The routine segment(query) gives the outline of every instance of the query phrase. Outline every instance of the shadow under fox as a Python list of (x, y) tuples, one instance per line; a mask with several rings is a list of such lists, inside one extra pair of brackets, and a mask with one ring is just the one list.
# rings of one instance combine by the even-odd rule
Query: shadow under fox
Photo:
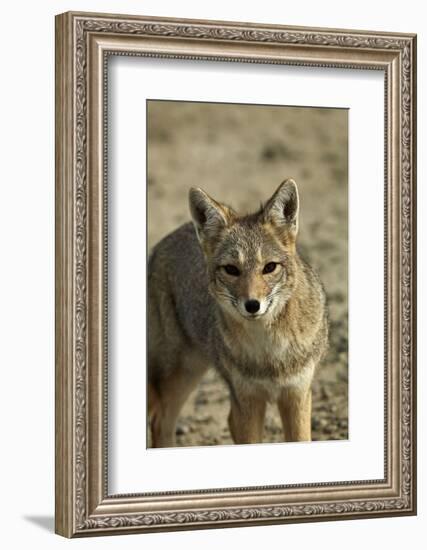
[(297, 186), (292, 179), (281, 184), (275, 193), (259, 211), (250, 215), (240, 216), (231, 208), (217, 202), (200, 189), (190, 189), (189, 200), (193, 222), (183, 225), (160, 241), (153, 249), (148, 266), (148, 408), (153, 447), (170, 447), (175, 445), (176, 420), (185, 401), (210, 365), (218, 370), (229, 387), (230, 401), (229, 427), (234, 443), (253, 443), (262, 441), (266, 402), (276, 402), (280, 411), (285, 441), (311, 441), (311, 386), (315, 370), (326, 350), (328, 341), (327, 309), (322, 284), (312, 268), (299, 256), (296, 248), (299, 202)]

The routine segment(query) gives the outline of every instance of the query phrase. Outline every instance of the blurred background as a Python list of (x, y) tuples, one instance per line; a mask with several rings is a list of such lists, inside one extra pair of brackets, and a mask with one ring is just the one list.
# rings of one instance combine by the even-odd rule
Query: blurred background
[[(318, 369), (313, 386), (312, 440), (348, 439), (348, 145), (348, 111), (343, 109), (157, 101), (149, 100), (147, 108), (148, 245), (150, 249), (165, 235), (190, 219), (187, 196), (189, 187), (200, 186), (218, 201), (228, 203), (240, 213), (256, 210), (261, 202), (266, 201), (285, 178), (292, 177), (297, 181), (301, 203), (298, 248), (301, 254), (319, 273), (326, 290), (330, 313), (330, 346), (327, 356)], [(177, 444), (185, 446), (233, 443), (226, 423), (229, 410), (228, 389), (212, 368), (184, 406), (177, 428)], [(282, 429), (277, 409), (271, 404), (267, 411), (264, 442), (282, 441)]]

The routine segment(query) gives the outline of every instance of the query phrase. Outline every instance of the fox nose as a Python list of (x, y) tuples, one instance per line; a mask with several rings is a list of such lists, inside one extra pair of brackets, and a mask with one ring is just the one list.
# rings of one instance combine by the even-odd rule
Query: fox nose
[(245, 308), (247, 312), (252, 314), (258, 312), (260, 308), (260, 302), (257, 300), (249, 300), (245, 302)]

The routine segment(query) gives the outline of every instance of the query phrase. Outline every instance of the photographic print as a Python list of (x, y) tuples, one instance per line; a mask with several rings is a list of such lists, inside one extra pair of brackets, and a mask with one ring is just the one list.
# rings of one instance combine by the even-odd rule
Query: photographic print
[(292, 441), (343, 440), (348, 438), (348, 109), (147, 100), (148, 265), (148, 419), (148, 447), (193, 446)]
[(75, 12), (67, 12), (56, 17), (56, 290), (55, 531), (73, 537), (409, 515), (416, 514), (416, 227), (416, 36), (412, 34)]

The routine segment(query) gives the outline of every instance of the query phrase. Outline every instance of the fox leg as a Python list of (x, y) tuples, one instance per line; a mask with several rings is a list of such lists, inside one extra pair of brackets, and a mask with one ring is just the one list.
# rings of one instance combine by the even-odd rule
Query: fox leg
[(261, 443), (263, 438), (263, 431), (266, 406), (266, 400), (261, 397), (251, 395), (242, 397), (237, 400), (235, 396), (231, 396), (231, 406), (228, 421), (230, 430), (234, 443), (238, 444), (251, 443)]
[(149, 383), (148, 392), (148, 411), (150, 418), (150, 422), (152, 438), (152, 447), (172, 447), (176, 445), (175, 435), (177, 419), (182, 407), (192, 391), (197, 385), (206, 371), (206, 368), (192, 369), (179, 366), (170, 373), (155, 384)]
[(312, 396), (311, 387), (298, 388), (293, 387), (283, 390), (278, 402), (278, 406), (282, 421), (285, 441), (311, 441), (311, 410)]

